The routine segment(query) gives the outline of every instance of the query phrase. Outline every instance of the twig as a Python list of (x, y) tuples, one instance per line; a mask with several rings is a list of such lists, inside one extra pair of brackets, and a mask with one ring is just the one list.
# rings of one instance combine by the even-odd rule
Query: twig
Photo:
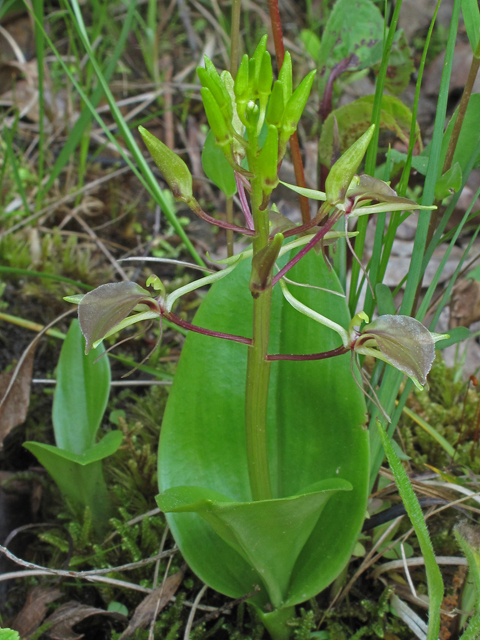
[[(115, 380), (111, 381), (110, 385), (114, 387), (146, 386), (170, 386), (173, 384), (172, 381), (152, 380)], [(53, 379), (31, 379), (33, 384), (55, 385), (57, 381)]]
[(128, 281), (129, 279), (123, 269), (112, 255), (105, 245), (98, 237), (95, 233), (85, 221), (75, 212), (73, 216), (77, 221), (95, 242), (100, 250), (101, 250), (122, 278), (123, 280)]
[[(157, 616), (159, 611), (164, 588), (167, 578), (172, 561), (173, 557), (170, 557), (165, 571), (162, 583), (158, 597), (156, 607), (150, 625), (148, 640), (154, 640), (154, 628)], [(156, 588), (156, 578), (152, 587)], [(156, 568), (160, 565), (157, 563)]]
[(76, 191), (68, 194), (32, 215), (22, 220), (8, 229), (0, 233), (0, 240), (12, 233), (25, 226), (31, 222), (45, 215), (45, 219), (55, 211), (59, 207), (64, 204), (76, 199), (80, 195), (95, 189), (103, 183), (121, 175), (131, 170), (129, 166), (125, 166), (84, 186)]
[[(372, 575), (373, 578), (377, 578), (386, 571), (400, 568), (404, 568), (405, 563), (410, 567), (424, 566), (425, 562), (423, 557), (419, 557), (415, 558), (409, 558), (404, 561), (403, 559), (395, 560), (379, 565), (375, 570)], [(457, 565), (468, 566), (468, 562), (465, 558), (453, 556), (436, 556), (436, 563), (442, 565)]]
[(192, 627), (194, 618), (200, 602), (208, 587), (205, 583), (198, 593), (195, 599), (188, 618), (187, 623), (185, 630), (184, 636), (184, 640), (189, 640), (190, 634)]
[[(194, 629), (201, 624), (208, 621), (213, 619), (217, 619), (222, 613), (228, 614), (230, 610), (239, 604), (252, 597), (260, 590), (260, 586), (256, 586), (254, 591), (249, 593), (244, 596), (231, 601), (218, 608), (215, 609), (210, 613), (206, 615), (192, 625)], [(198, 605), (196, 609), (202, 609), (202, 606)]]

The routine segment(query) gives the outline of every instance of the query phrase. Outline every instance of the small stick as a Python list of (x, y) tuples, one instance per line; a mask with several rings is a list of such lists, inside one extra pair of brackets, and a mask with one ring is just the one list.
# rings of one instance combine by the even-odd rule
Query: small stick
[(205, 583), (198, 593), (195, 599), (188, 618), (187, 623), (185, 630), (184, 636), (184, 640), (189, 640), (190, 634), (192, 627), (195, 614), (198, 608), (200, 602), (208, 587)]

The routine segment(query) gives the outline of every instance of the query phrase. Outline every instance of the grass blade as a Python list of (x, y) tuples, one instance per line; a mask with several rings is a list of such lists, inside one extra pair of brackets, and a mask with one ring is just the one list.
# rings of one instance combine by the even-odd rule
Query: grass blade
[(427, 636), (427, 640), (437, 640), (440, 626), (440, 614), (444, 591), (443, 579), (435, 557), (433, 548), (422, 511), (407, 474), (400, 461), (389, 437), (380, 421), (377, 421), (378, 431), (391, 469), (394, 475), (397, 486), (404, 505), (415, 531), (422, 555), (424, 559), (427, 579), (429, 598), (429, 620)]
[[(373, 107), (371, 123), (376, 125), (372, 140), (367, 151), (365, 162), (365, 173), (374, 176), (377, 155), (379, 134), (379, 127), (382, 101), (389, 60), (395, 34), (400, 11), (402, 4), (402, 0), (397, 0), (386, 39), (383, 51), (382, 60), (377, 78), (375, 96)], [(356, 290), (360, 271), (360, 265), (356, 262), (352, 262), (351, 279), (349, 299), (349, 306), (352, 317), (355, 312), (360, 290)], [(368, 220), (366, 216), (365, 218), (359, 218), (357, 229), (359, 233), (355, 241), (355, 249), (360, 262), (363, 255)]]
[[(439, 169), (441, 148), (443, 134), (445, 122), (450, 80), (461, 5), (461, 0), (455, 0), (445, 56), (445, 63), (443, 69), (433, 135), (431, 151), (422, 200), (422, 205), (431, 205), (434, 201), (434, 191)], [(412, 257), (401, 308), (401, 314), (409, 315), (413, 308), (417, 289), (422, 277), (422, 265), (431, 214), (430, 212), (426, 212), (419, 219), (413, 248)]]

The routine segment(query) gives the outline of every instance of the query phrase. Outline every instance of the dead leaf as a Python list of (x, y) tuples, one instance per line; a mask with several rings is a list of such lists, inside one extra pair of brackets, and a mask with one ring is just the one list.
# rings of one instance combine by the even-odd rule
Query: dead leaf
[(22, 609), (11, 624), (11, 628), (17, 631), (23, 640), (28, 638), (38, 630), (45, 616), (48, 604), (58, 599), (64, 595), (61, 590), (51, 587), (44, 587), (38, 586), (29, 592), (24, 605)]
[(125, 640), (132, 637), (137, 630), (145, 628), (150, 624), (156, 612), (159, 613), (166, 605), (177, 590), (181, 583), (185, 573), (185, 569), (183, 568), (168, 578), (162, 586), (157, 588), (148, 595), (140, 604), (136, 609), (128, 626), (121, 636), (119, 640)]
[(454, 285), (452, 292), (452, 298), (450, 306), (450, 328), (461, 326), (468, 327), (474, 322), (480, 319), (480, 284), (477, 280), (463, 279)]
[(123, 614), (115, 612), (110, 612), (78, 603), (79, 602), (71, 601), (58, 608), (51, 616), (44, 620), (44, 624), (50, 623), (51, 625), (46, 633), (53, 640), (81, 640), (85, 635), (72, 630), (74, 626), (90, 616), (98, 615), (105, 616), (114, 620), (126, 622), (127, 618)]
[[(14, 427), (20, 425), (25, 421), (29, 404), (32, 373), (35, 347), (31, 347), (20, 369), (12, 387), (9, 392), (7, 397), (0, 409), (0, 449), (3, 445), (3, 440)], [(0, 402), (9, 388), (13, 373), (9, 372), (0, 374)]]

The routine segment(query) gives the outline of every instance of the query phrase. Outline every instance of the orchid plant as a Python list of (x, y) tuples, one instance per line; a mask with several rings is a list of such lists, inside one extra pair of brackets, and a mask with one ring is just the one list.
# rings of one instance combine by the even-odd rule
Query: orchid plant
[[(194, 572), (211, 587), (231, 597), (247, 597), (274, 639), (290, 638), (293, 606), (314, 596), (336, 578), (349, 559), (365, 515), (368, 487), (368, 437), (365, 428), (365, 404), (353, 363), (362, 355), (373, 356), (402, 371), (420, 387), (424, 385), (435, 355), (435, 342), (444, 337), (429, 332), (419, 321), (406, 316), (382, 315), (371, 322), (362, 310), (350, 319), (341, 286), (325, 255), (324, 247), (344, 237), (351, 248), (347, 219), (384, 211), (431, 209), (399, 196), (386, 182), (357, 173), (374, 132), (373, 125), (332, 165), (324, 192), (288, 185), (292, 190), (322, 203), (312, 220), (297, 227), (279, 215), (271, 201), (284, 155), (309, 97), (315, 73), (309, 73), (293, 92), (291, 56), (287, 53), (275, 83), (265, 36), (251, 58), (244, 56), (235, 79), (225, 70), (220, 76), (208, 57), (198, 73), (206, 116), (227, 171), (233, 171), (244, 222), (241, 226), (209, 216), (194, 197), (191, 173), (183, 160), (141, 126), (138, 130), (175, 197), (206, 222), (253, 239), (251, 248), (219, 262), (221, 268), (169, 294), (159, 278), (151, 275), (144, 288), (133, 282), (106, 284), (83, 296), (67, 298), (78, 305), (79, 320), (88, 352), (110, 336), (140, 321), (162, 319), (189, 331), (163, 421), (159, 453), (159, 505), (168, 520), (179, 547)], [(212, 285), (192, 324), (174, 313), (179, 297), (206, 285)], [(344, 217), (345, 231), (336, 225)]]

